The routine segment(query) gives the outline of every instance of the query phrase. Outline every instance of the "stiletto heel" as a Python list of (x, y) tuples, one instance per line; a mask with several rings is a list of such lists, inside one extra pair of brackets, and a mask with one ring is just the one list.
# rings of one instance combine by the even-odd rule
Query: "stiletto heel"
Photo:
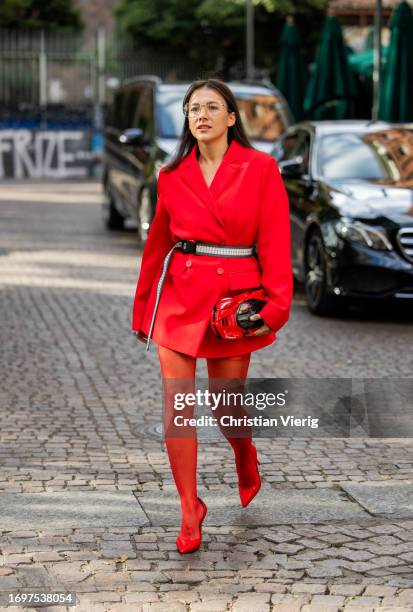
[(253, 459), (256, 471), (255, 478), (255, 482), (249, 487), (244, 487), (240, 484), (241, 478), (241, 474), (237, 464), (237, 471), (239, 479), (239, 494), (242, 506), (245, 507), (249, 505), (249, 504), (257, 494), (261, 487), (261, 480), (259, 471), (258, 466), (260, 463), (257, 456), (257, 450), (255, 446), (251, 443), (252, 460)]
[(207, 513), (207, 507), (205, 503), (198, 497), (197, 499), (201, 504), (203, 508), (203, 514), (200, 520), (199, 525), (199, 530), (200, 534), (198, 538), (193, 538), (180, 535), (179, 534), (176, 540), (177, 550), (182, 554), (193, 552), (199, 549), (201, 543), (202, 537), (202, 524), (204, 520)]

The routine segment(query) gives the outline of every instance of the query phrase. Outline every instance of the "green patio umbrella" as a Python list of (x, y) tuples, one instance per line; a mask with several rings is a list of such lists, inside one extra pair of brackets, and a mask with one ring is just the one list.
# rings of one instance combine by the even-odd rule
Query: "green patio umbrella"
[[(350, 67), (352, 71), (366, 78), (372, 78), (374, 66), (374, 53), (373, 49), (368, 49), (364, 51), (357, 53), (352, 53), (348, 55), (348, 59)], [(383, 68), (387, 62), (389, 47), (382, 47), (381, 54), (382, 64)]]
[(379, 117), (385, 121), (408, 122), (413, 120), (413, 17), (411, 8), (407, 2), (402, 2), (395, 10), (390, 21), (391, 36), (386, 67), (381, 95)]
[(288, 16), (280, 36), (279, 43), (279, 55), (276, 84), (287, 100), (296, 121), (300, 121), (303, 117), (303, 103), (305, 88), (305, 71), (302, 51), (300, 34), (291, 16)]
[(304, 103), (304, 109), (308, 117), (316, 120), (327, 119), (340, 119), (351, 118), (353, 114), (353, 101), (356, 95), (355, 83), (349, 66), (347, 53), (343, 39), (341, 25), (336, 16), (328, 15), (325, 20), (321, 36), (321, 41), (317, 55), (314, 70), (309, 82)]

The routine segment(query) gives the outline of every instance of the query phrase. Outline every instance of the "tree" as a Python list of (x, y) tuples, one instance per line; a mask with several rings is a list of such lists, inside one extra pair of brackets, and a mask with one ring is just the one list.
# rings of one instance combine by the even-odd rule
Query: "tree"
[(78, 31), (82, 29), (83, 25), (80, 12), (74, 5), (73, 0), (1, 0), (0, 5), (0, 27), (4, 28), (23, 29), (36, 29), (40, 28), (55, 29), (64, 29), (74, 31)]
[[(178, 56), (188, 58), (200, 69), (207, 71), (214, 70), (220, 72), (223, 78), (230, 76), (232, 69), (238, 65), (242, 72), (245, 53), (245, 0), (124, 0), (113, 10), (120, 28), (131, 35), (136, 46), (148, 48), (154, 51), (174, 53)], [(278, 40), (286, 15), (294, 13), (299, 29), (301, 25), (304, 48), (308, 47), (310, 58), (318, 39), (320, 26), (327, 0), (302, 0), (298, 3), (287, 0), (254, 0), (255, 12), (256, 65), (268, 69), (273, 79), (275, 75), (276, 57)]]

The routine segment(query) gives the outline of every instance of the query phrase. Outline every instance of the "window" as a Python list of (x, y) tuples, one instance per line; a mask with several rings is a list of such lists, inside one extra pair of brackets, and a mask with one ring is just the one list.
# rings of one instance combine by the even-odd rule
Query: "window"
[(159, 129), (160, 136), (164, 138), (178, 138), (181, 134), (184, 122), (184, 116), (182, 110), (183, 93), (179, 91), (166, 91), (157, 93), (157, 109)]
[(326, 135), (320, 139), (318, 156), (319, 164), (319, 175), (329, 179), (356, 179), (407, 181), (411, 181), (413, 177), (413, 166), (408, 159), (406, 164), (405, 154), (400, 152), (401, 143), (406, 146), (413, 141), (413, 134), (412, 130), (392, 129), (386, 132), (390, 137), (384, 138), (385, 132), (355, 133), (339, 133)]
[(139, 97), (139, 90), (135, 88), (125, 91), (124, 100), (122, 105), (121, 118), (121, 129), (124, 130), (130, 128), (136, 127), (136, 112), (138, 107)]

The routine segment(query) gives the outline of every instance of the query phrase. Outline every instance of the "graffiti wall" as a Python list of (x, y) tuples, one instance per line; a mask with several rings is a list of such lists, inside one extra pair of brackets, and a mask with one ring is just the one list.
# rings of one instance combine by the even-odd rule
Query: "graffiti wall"
[(90, 176), (96, 161), (96, 152), (92, 150), (92, 130), (60, 130), (0, 129), (0, 178), (22, 179), (27, 178), (35, 179), (40, 178), (57, 179)]

